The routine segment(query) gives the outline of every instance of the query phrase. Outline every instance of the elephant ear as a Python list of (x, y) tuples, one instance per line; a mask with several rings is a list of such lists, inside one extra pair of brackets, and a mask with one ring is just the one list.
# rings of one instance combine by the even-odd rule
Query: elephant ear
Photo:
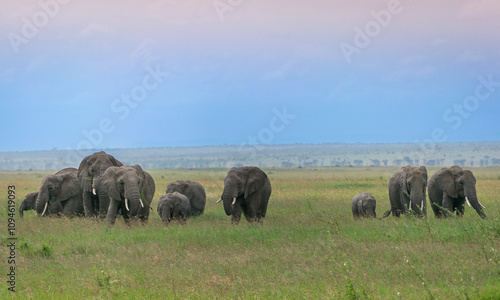
[(467, 176), (468, 177), (473, 179), (474, 184), (476, 184), (476, 180), (474, 176), (472, 171), (468, 170), (463, 170), (463, 175)]
[(61, 201), (67, 200), (81, 192), (80, 191), (80, 185), (77, 178), (75, 174), (71, 173), (64, 173), (56, 176), (60, 176), (62, 180), (60, 188), (61, 188), (58, 198)]
[(252, 168), (248, 173), (246, 183), (244, 196), (245, 200), (249, 195), (253, 193), (262, 187), (265, 183), (267, 176), (261, 169), (257, 168)]
[(136, 164), (137, 165), (132, 166), (137, 172), (141, 179), (140, 190), (141, 194), (141, 198), (143, 195), (143, 200), (147, 201), (149, 205), (152, 201), (153, 196), (154, 198), (155, 189), (155, 185), (154, 181), (152, 177), (148, 172), (144, 171), (140, 165)]
[(147, 172), (144, 171), (144, 178), (142, 186), (142, 192), (144, 196), (144, 200), (149, 204), (151, 203), (156, 189), (154, 180), (151, 175)]
[(136, 164), (137, 165), (130, 166), (135, 169), (138, 175), (141, 179), (142, 182), (144, 178), (144, 171), (140, 165)]
[(455, 182), (455, 178), (452, 174), (452, 173), (449, 169), (447, 170), (443, 170), (441, 173), (437, 174), (436, 181), (438, 187), (449, 196), (453, 198), (457, 198), (458, 196), (456, 189)]
[(426, 167), (425, 166), (421, 166), (419, 169), (425, 176), (425, 181), (427, 182), (428, 179)]
[(91, 157), (92, 156), (86, 156), (82, 161), (79, 166), (77, 176), (79, 183), (82, 188), (84, 192), (88, 192), (92, 191), (92, 182), (93, 178), (90, 176), (89, 167), (89, 161)]
[(113, 157), (113, 156), (108, 154), (108, 156), (113, 165), (113, 166), (117, 166), (119, 167), (123, 166), (123, 163), (122, 163), (118, 160)]
[(118, 190), (117, 182), (117, 178), (119, 174), (120, 168), (121, 167), (110, 167), (106, 169), (106, 170), (98, 179), (98, 184), (106, 191), (107, 195), (113, 199), (117, 200), (121, 200), (121, 194), (119, 188)]
[(400, 170), (401, 173), (399, 179), (399, 183), (400, 187), (405, 195), (409, 196), (410, 195), (407, 184), (407, 177), (409, 176), (408, 172), (411, 167), (408, 165), (407, 165)]

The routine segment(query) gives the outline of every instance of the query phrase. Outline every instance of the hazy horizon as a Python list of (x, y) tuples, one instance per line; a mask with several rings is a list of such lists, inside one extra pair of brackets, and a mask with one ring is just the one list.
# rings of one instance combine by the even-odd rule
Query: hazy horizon
[(17, 151), (170, 147), (277, 144), (467, 142), (500, 141), (500, 62), (498, 48), (500, 41), (500, 2), (492, 0), (453, 1), (367, 0), (352, 2), (343, 0), (283, 1), (174, 0), (112, 3), (53, 0), (2, 3), (4, 11), (0, 13), (0, 56), (0, 96), (3, 106), (3, 115), (0, 119), (0, 151)]

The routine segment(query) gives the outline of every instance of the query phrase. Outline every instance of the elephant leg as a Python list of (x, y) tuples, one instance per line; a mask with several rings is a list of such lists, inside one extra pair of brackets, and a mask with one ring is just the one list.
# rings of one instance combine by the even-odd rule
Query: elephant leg
[(261, 192), (256, 192), (250, 197), (248, 204), (247, 202), (245, 213), (245, 217), (249, 222), (258, 221), (257, 213), (260, 207), (261, 203)]
[(267, 210), (268, 200), (269, 202), (269, 198), (268, 196), (265, 200), (264, 197), (261, 201), (261, 204), (257, 212), (257, 217), (258, 219), (262, 219), (265, 218)]
[(393, 216), (396, 217), (400, 217), (400, 213), (399, 206), (401, 202), (400, 200), (400, 196), (399, 189), (397, 185), (397, 183), (393, 182), (393, 181), (392, 177), (389, 183), (389, 196), (391, 207), (391, 211)]
[(108, 209), (107, 218), (107, 222), (109, 225), (113, 225), (115, 223), (116, 219), (116, 215), (118, 212), (120, 201), (118, 200), (111, 199)]
[(457, 216), (462, 217), (464, 213), (464, 210), (465, 198), (461, 199), (460, 199), (454, 203), (454, 209), (456, 212)]
[(74, 210), (73, 208), (72, 210), (72, 203), (69, 203), (70, 200), (68, 200), (63, 207), (63, 212), (62, 210), (63, 215), (69, 218), (71, 217)]
[(95, 206), (93, 202), (94, 202), (91, 196), (91, 193), (89, 192), (83, 192), (82, 196), (83, 198), (84, 213), (86, 218), (89, 218), (94, 216), (95, 212)]
[(407, 214), (407, 213), (411, 212), (411, 206), (409, 197), (401, 191), (399, 196), (402, 213)]
[(233, 224), (237, 224), (239, 223), (241, 218), (241, 214), (242, 210), (240, 205), (238, 204), (240, 203), (235, 203), (235, 205), (233, 205), (232, 212), (232, 216), (231, 220)]
[(58, 216), (60, 216), (61, 215), (63, 211), (63, 207), (60, 201), (55, 201), (55, 202), (49, 205), (47, 209), (47, 215)]
[(453, 199), (446, 194), (444, 192), (443, 194), (442, 211), (445, 217), (449, 217), (452, 216), (453, 210)]
[(141, 224), (147, 224), (149, 215), (149, 207), (145, 206), (145, 207), (141, 209), (138, 216), (140, 221), (141, 221)]
[(436, 203), (432, 201), (429, 203), (431, 203), (431, 207), (434, 213), (436, 218), (442, 218), (443, 216), (440, 208), (437, 203)]
[(75, 213), (77, 210), (79, 203), (80, 199), (78, 197), (74, 197), (65, 201), (63, 208), (63, 214), (67, 217), (72, 217)]
[[(120, 203), (119, 206), (121, 210), (124, 221), (127, 225), (131, 225), (131, 224), (135, 217), (134, 217), (129, 213), (131, 212), (127, 210), (124, 203), (122, 202), (118, 202)], [(110, 197), (110, 205), (112, 201)]]
[(109, 197), (106, 195), (99, 195), (99, 201), (98, 212), (99, 216), (101, 219), (105, 217), (108, 210), (108, 208), (111, 202), (110, 197)]

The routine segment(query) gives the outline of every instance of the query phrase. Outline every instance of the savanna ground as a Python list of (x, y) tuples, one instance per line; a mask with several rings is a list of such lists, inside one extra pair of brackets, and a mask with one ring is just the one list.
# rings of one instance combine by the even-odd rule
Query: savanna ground
[[(500, 168), (473, 168), (477, 181), (477, 195), (486, 209), (487, 219), (482, 220), (472, 208), (467, 207), (463, 219), (436, 220), (429, 206), (428, 218), (424, 220), (404, 217), (369, 220), (353, 220), (350, 203), (353, 196), (362, 191), (371, 192), (377, 200), (377, 213), (380, 217), (389, 207), (387, 184), (390, 177), (398, 168), (392, 167), (355, 168), (266, 168), (273, 187), (266, 220), (260, 224), (250, 224), (243, 219), (239, 225), (232, 225), (221, 204), (214, 203), (220, 195), (227, 170), (217, 169), (177, 170), (150, 170), (157, 188), (153, 203), (153, 208), (169, 182), (178, 179), (191, 179), (203, 184), (207, 192), (207, 205), (204, 215), (190, 220), (185, 224), (163, 224), (155, 211), (151, 213), (148, 225), (126, 226), (121, 218), (111, 230), (104, 222), (75, 218), (39, 218), (33, 211), (25, 213), (24, 220), (16, 216), (16, 299), (68, 298), (123, 299), (187, 298), (238, 298), (391, 299), (500, 299)], [(2, 240), (0, 256), (2, 274), (0, 299), (14, 297), (7, 289), (8, 258), (7, 237), (7, 186), (16, 185), (17, 208), (26, 194), (36, 190), (46, 172), (0, 172), (0, 185)], [(429, 176), (437, 170), (428, 168)]]

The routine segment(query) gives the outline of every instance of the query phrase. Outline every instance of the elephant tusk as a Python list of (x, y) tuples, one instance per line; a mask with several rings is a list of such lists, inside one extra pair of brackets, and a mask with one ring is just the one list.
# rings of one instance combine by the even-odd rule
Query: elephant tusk
[(93, 195), (96, 195), (96, 192), (94, 187), (92, 190)]
[(469, 201), (468, 197), (465, 197), (466, 202), (469, 207), (471, 207), (471, 205)]
[(142, 208), (144, 208), (144, 206), (143, 202), (141, 198), (139, 198), (140, 202)]
[(48, 202), (46, 202), (44, 208), (43, 212), (42, 213), (42, 217), (44, 215), (48, 206)]
[(129, 207), (128, 206), (128, 200), (129, 199), (125, 198), (125, 206), (128, 212), (129, 211), (130, 211)]
[(484, 209), (486, 208), (478, 201), (479, 205)]
[(409, 211), (411, 212), (412, 201), (410, 199), (409, 206)]
[(424, 204), (424, 200), (422, 200), (421, 203), (420, 209), (422, 212)]
[(221, 197), (219, 200), (218, 199), (216, 203), (218, 203), (223, 200), (222, 199)]
[(233, 206), (236, 202), (236, 197), (234, 197), (233, 200), (232, 204)]

